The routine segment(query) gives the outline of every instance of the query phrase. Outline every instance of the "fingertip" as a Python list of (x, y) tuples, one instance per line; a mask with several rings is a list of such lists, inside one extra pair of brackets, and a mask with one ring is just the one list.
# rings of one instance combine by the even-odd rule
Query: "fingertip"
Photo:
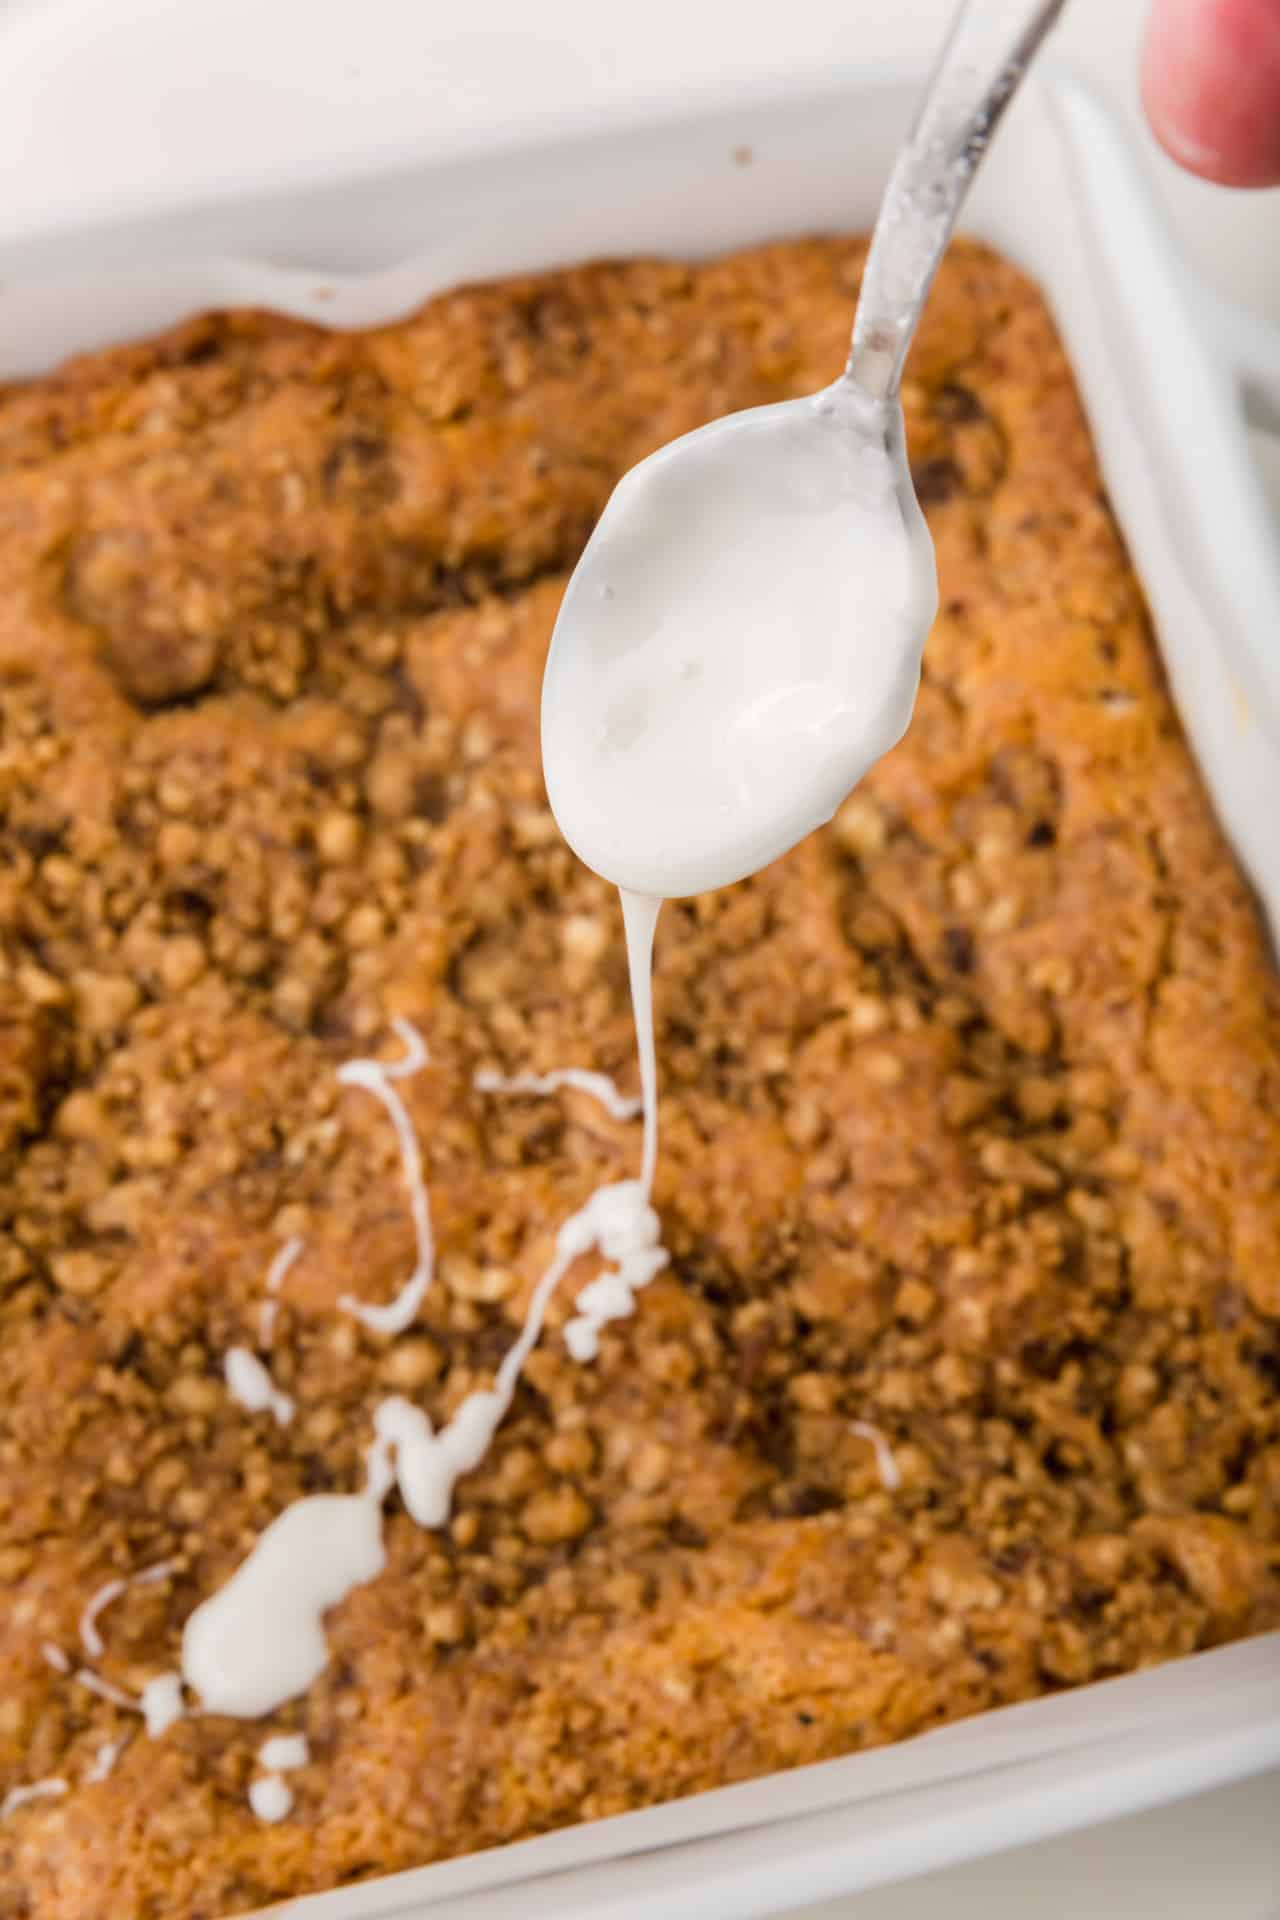
[(1243, 187), (1280, 185), (1280, 7), (1275, 0), (1152, 0), (1142, 49), (1140, 78), (1143, 105), (1154, 134), (1167, 153), (1184, 169), (1216, 184)]

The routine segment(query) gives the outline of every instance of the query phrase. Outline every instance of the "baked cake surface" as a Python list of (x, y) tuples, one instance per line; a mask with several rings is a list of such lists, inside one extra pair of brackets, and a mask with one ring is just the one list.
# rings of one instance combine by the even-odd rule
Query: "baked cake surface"
[[(654, 446), (726, 410), (811, 391), (841, 367), (865, 244), (840, 238), (780, 245), (706, 265), (610, 264), (450, 293), (404, 324), (349, 338), (251, 314), (218, 315), (0, 393), (0, 1588), (0, 1790), (54, 1777), (69, 1787), (0, 1820), (0, 1914), (58, 1920), (219, 1915), (908, 1735), (956, 1717), (1280, 1625), (1280, 994), (1257, 918), (1177, 725), (1060, 346), (1038, 293), (991, 253), (959, 243), (941, 270), (903, 390), (916, 480), (937, 543), (942, 602), (912, 731), (827, 830), (748, 884), (665, 911), (656, 979), (663, 1132), (656, 1196), (673, 1262), (587, 1367), (564, 1353), (561, 1301), (486, 1465), (460, 1483), (451, 1526), (431, 1534), (388, 1506), (388, 1570), (330, 1616), (331, 1664), (307, 1696), (262, 1724), (189, 1716), (156, 1740), (74, 1677), (81, 1663), (126, 1694), (175, 1664), (182, 1625), (285, 1503), (308, 1491), (357, 1489), (378, 1399), (400, 1391), (440, 1418), (493, 1373), (565, 1218), (597, 1184), (635, 1171), (639, 1133), (583, 1095), (493, 1098), (474, 1091), (475, 1072), (598, 1067), (636, 1084), (617, 903), (564, 849), (544, 803), (536, 737), (541, 666), (564, 578), (617, 477)], [(395, 1017), (422, 1031), (432, 1063), (401, 1087), (423, 1147), (441, 1266), (414, 1328), (378, 1339), (337, 1308), (342, 1293), (390, 1299), (413, 1263), (413, 1231), (386, 1112), (334, 1073), (353, 1054), (396, 1056)], [(284, 1284), (271, 1368), (298, 1408), (286, 1427), (237, 1405), (222, 1382), (225, 1349), (256, 1342), (266, 1269), (288, 1235), (306, 1243)], [(298, 1728), (311, 1745), (288, 1820), (264, 1826), (246, 1802), (263, 1733)], [(79, 1614), (105, 1582), (166, 1561), (172, 1570), (103, 1609), (100, 1658), (79, 1650)], [(85, 1781), (104, 1744), (129, 1736), (106, 1779)], [(898, 1485), (857, 1422), (885, 1436)]]

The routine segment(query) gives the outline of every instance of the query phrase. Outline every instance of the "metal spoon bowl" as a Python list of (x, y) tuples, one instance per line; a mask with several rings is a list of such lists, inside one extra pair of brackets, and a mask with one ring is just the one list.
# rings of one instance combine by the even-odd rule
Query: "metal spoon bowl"
[(550, 802), (566, 839), (585, 862), (621, 888), (652, 896), (680, 896), (728, 884), (774, 859), (826, 819), (907, 727), (937, 598), (932, 549), (910, 480), (898, 392), (904, 360), (942, 253), (996, 127), (1064, 0), (967, 0), (959, 9), (883, 199), (862, 284), (846, 371), (819, 395), (729, 416), (671, 443), (629, 472), (617, 486), (568, 587), (553, 636), (542, 693), (543, 760)]

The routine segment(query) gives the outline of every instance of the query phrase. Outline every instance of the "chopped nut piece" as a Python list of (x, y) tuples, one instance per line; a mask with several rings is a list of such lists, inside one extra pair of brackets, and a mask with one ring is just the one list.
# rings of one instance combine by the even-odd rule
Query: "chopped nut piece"
[(539, 1544), (554, 1544), (578, 1538), (591, 1526), (593, 1517), (591, 1508), (579, 1492), (566, 1483), (554, 1489), (536, 1494), (526, 1503), (521, 1513), (521, 1528), (528, 1538)]

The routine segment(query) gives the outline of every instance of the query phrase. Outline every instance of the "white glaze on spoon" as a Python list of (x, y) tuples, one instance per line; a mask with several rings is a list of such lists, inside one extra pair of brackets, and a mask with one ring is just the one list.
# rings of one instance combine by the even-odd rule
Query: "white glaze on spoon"
[(909, 722), (937, 594), (931, 544), (908, 478), (897, 400), (874, 401), (844, 379), (816, 396), (731, 416), (673, 442), (627, 473), (616, 489), (566, 590), (549, 653), (542, 700), (542, 749), (548, 797), (565, 838), (586, 863), (621, 890), (645, 1109), (644, 1189), (650, 1193), (656, 1164), (657, 1106), (651, 991), (653, 936), (662, 899), (729, 885), (781, 855), (833, 815), (862, 775), (898, 741)]
[(564, 836), (586, 864), (621, 888), (658, 899), (726, 886), (772, 861), (832, 816), (863, 774), (900, 738), (910, 718), (924, 641), (937, 603), (932, 551), (907, 475), (897, 402), (874, 402), (844, 380), (812, 397), (729, 416), (663, 447), (620, 480), (568, 586), (553, 636), (542, 693), (542, 751), (549, 800)]
[(817, 395), (730, 415), (668, 444), (635, 467), (618, 483), (567, 587), (547, 662), (541, 715), (544, 768), (551, 805), (566, 838), (588, 865), (621, 888), (659, 898), (722, 887), (774, 860), (826, 819), (906, 729), (937, 596), (932, 547), (911, 485), (898, 392), (905, 357), (948, 237), (985, 152), (1062, 0), (1006, 0), (1006, 5), (960, 7), (894, 168), (868, 252), (845, 374)]

